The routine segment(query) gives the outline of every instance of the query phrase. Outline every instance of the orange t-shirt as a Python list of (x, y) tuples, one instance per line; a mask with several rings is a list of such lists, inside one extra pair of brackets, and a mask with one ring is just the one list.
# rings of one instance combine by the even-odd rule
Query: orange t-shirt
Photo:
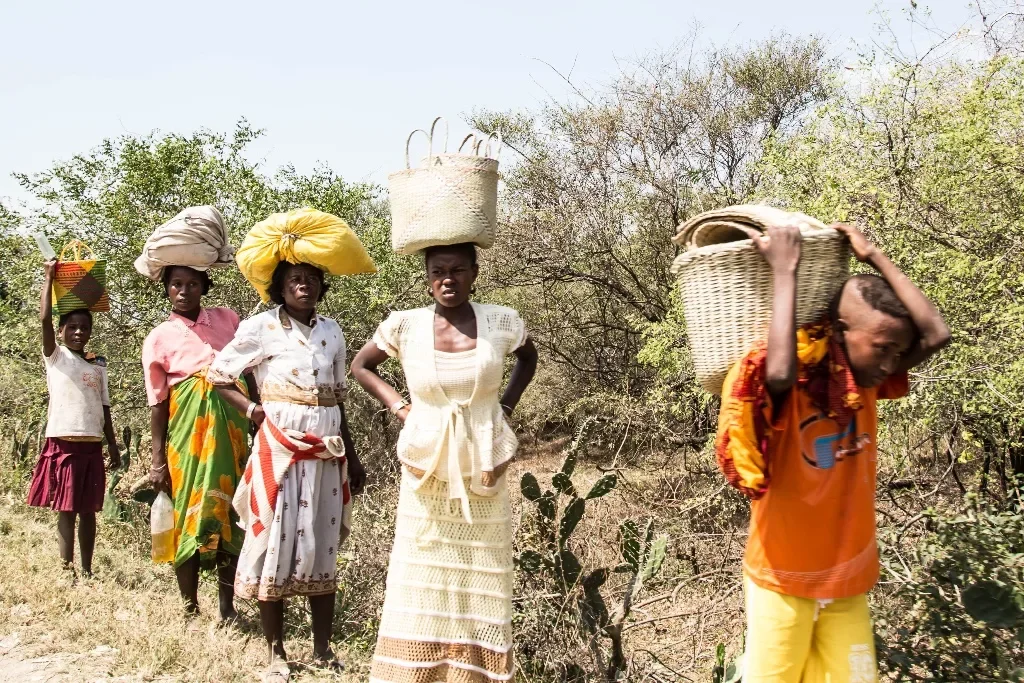
[[(787, 595), (817, 599), (839, 599), (863, 594), (872, 588), (879, 576), (875, 515), (877, 400), (901, 398), (909, 390), (907, 373), (890, 376), (879, 388), (862, 390), (862, 406), (843, 434), (836, 423), (815, 407), (806, 392), (795, 388), (777, 413), (768, 438), (770, 481), (764, 496), (752, 502), (750, 531), (744, 561), (745, 572), (758, 586)], [(858, 443), (861, 449), (851, 455), (850, 451)]]

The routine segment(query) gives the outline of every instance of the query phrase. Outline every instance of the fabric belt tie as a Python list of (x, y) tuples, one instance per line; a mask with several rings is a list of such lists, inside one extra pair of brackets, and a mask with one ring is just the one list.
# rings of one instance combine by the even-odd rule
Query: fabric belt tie
[(471, 435), (470, 424), (470, 402), (452, 402), (446, 409), (448, 459), (447, 470), (449, 490), (449, 499), (460, 499), (463, 515), (467, 522), (472, 521), (468, 491), (465, 484), (462, 463), (460, 456), (460, 445), (464, 445), (470, 452), (469, 462), (473, 462), (474, 441)]

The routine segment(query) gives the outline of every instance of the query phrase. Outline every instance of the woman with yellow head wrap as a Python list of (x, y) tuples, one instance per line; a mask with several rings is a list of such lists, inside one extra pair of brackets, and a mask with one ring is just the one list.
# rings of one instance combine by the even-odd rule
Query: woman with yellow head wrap
[[(241, 323), (234, 338), (218, 355), (207, 375), (224, 397), (260, 427), (250, 459), (233, 502), (247, 533), (239, 559), (234, 589), (239, 597), (257, 599), (269, 652), (269, 667), (263, 679), (277, 683), (288, 680), (289, 672), (283, 641), (284, 598), (307, 595), (311, 608), (315, 659), (328, 667), (340, 667), (329, 647), (336, 588), (337, 553), (349, 527), (350, 495), (360, 493), (366, 477), (350, 436), (344, 410), (346, 387), (346, 348), (344, 334), (336, 321), (318, 314), (316, 308), (328, 289), (324, 274), (374, 273), (374, 264), (351, 229), (340, 218), (309, 208), (273, 215), (253, 227), (235, 256), (242, 273), (273, 308)], [(252, 402), (234, 387), (238, 377), (251, 370), (259, 388), (258, 402)]]

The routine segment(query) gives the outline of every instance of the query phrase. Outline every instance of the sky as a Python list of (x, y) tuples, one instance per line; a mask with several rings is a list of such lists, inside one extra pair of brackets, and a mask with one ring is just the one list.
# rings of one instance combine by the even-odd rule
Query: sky
[[(750, 42), (780, 31), (823, 36), (835, 56), (854, 59), (854, 43), (871, 44), (881, 7), (896, 24), (902, 40), (927, 42), (927, 36), (911, 32), (902, 18), (910, 0), (807, 0), (631, 1), (520, 0), (516, 2), (378, 0), (374, 2), (285, 0), (141, 2), (57, 0), (3, 0), (0, 11), (0, 197), (25, 198), (10, 173), (43, 171), (55, 161), (88, 151), (106, 138), (160, 131), (186, 134), (201, 128), (228, 132), (242, 116), (267, 133), (249, 152), (270, 171), (289, 163), (304, 172), (324, 162), (348, 180), (384, 183), (388, 172), (404, 167), (405, 136), (443, 114), (452, 124), (453, 140), (473, 109), (529, 109), (569, 95), (568, 87), (552, 66), (585, 88), (610, 81), (623, 65), (653, 51), (670, 48), (699, 25), (703, 40), (720, 45)], [(970, 16), (968, 0), (919, 0), (932, 11), (934, 24), (953, 31)]]

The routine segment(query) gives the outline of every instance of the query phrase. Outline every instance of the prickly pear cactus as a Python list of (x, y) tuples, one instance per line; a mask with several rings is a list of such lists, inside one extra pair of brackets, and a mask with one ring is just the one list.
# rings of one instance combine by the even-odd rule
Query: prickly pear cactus
[(133, 432), (129, 426), (125, 426), (122, 433), (123, 444), (120, 445), (121, 461), (120, 467), (110, 473), (109, 479), (104, 500), (103, 511), (104, 517), (111, 520), (124, 520), (126, 516), (126, 511), (123, 504), (118, 498), (114, 491), (131, 466), (132, 450), (138, 455), (141, 438), (141, 434), (135, 434), (133, 440)]
[[(642, 529), (632, 520), (624, 520), (619, 527), (619, 553), (622, 561), (613, 569), (601, 568), (585, 569), (570, 548), (572, 538), (587, 512), (587, 502), (608, 495), (618, 485), (615, 473), (604, 474), (583, 496), (572, 479), (578, 461), (594, 425), (594, 421), (586, 421), (567, 450), (560, 470), (552, 477), (552, 490), (544, 490), (532, 473), (523, 474), (520, 485), (524, 500), (535, 504), (539, 543), (537, 549), (524, 550), (517, 559), (520, 571), (550, 580), (550, 587), (562, 605), (568, 601), (578, 607), (581, 627), (593, 638), (607, 642), (607, 647), (593, 650), (599, 667), (606, 672), (608, 681), (620, 680), (626, 667), (622, 644), (622, 627), (629, 618), (633, 601), (646, 583), (659, 574), (666, 557), (667, 535), (654, 536), (653, 520), (647, 520)], [(629, 575), (620, 603), (614, 610), (610, 610), (602, 591), (612, 571)]]
[(586, 512), (586, 501), (603, 497), (612, 491), (616, 484), (615, 474), (604, 475), (585, 496), (581, 496), (572, 480), (578, 459), (592, 430), (593, 424), (592, 419), (581, 426), (567, 451), (559, 472), (554, 475), (551, 490), (543, 490), (534, 474), (526, 472), (521, 479), (520, 486), (524, 499), (537, 505), (536, 513), (544, 552), (526, 550), (519, 556), (518, 563), (521, 570), (531, 574), (546, 572), (554, 579), (560, 593), (567, 594), (578, 584), (583, 570), (577, 557), (567, 546)]

